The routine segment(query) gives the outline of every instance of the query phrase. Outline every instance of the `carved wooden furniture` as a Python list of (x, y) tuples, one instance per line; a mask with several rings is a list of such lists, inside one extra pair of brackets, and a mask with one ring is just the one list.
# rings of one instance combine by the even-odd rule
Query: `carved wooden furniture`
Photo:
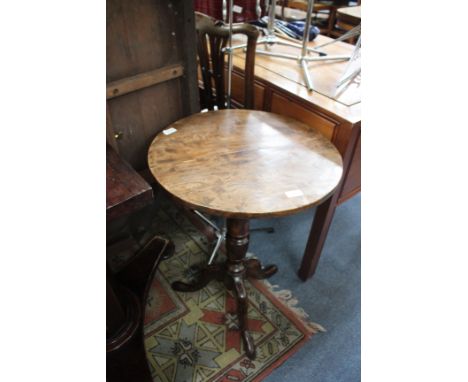
[[(120, 381), (152, 381), (151, 376), (147, 365), (143, 341), (143, 309), (146, 299), (146, 287), (147, 280), (151, 280), (161, 257), (169, 255), (173, 249), (172, 243), (160, 237), (153, 237), (141, 250), (125, 262), (117, 272), (107, 266), (106, 285), (106, 328), (107, 380), (111, 382)], [(113, 149), (107, 146), (106, 151), (106, 174), (107, 178), (106, 209), (108, 223), (124, 218), (152, 202), (153, 196), (152, 189), (130, 166), (121, 159)]]
[[(224, 69), (225, 65), (225, 53), (224, 49), (227, 44), (229, 36), (229, 28), (226, 26), (218, 26), (212, 18), (201, 14), (197, 14), (196, 21), (198, 56), (203, 84), (203, 90), (201, 93), (201, 104), (203, 108), (207, 108), (212, 111), (215, 105), (220, 109), (226, 108), (225, 73)], [(245, 56), (246, 61), (244, 67), (244, 106), (249, 109), (253, 108), (254, 102), (254, 79), (255, 57), (256, 44), (259, 33), (257, 29), (251, 25), (247, 24), (235, 25), (232, 30), (233, 35), (242, 34), (247, 37), (247, 48)], [(215, 88), (215, 94), (212, 93)]]
[(150, 143), (155, 134), (172, 122), (198, 111), (199, 107), (197, 80), (196, 41), (193, 5), (193, 1), (163, 1), (141, 0), (124, 1), (118, 0), (107, 0), (106, 62), (107, 132), (107, 140), (121, 156), (135, 169), (139, 171), (147, 168), (146, 153)]
[(174, 283), (173, 288), (180, 291), (193, 291), (201, 288), (214, 279), (224, 282), (236, 294), (241, 334), (247, 355), (251, 358), (255, 358), (255, 346), (248, 331), (247, 314), (248, 301), (244, 283), (245, 277), (268, 278), (278, 270), (275, 266), (262, 267), (259, 260), (246, 258), (249, 239), (249, 219), (287, 215), (315, 205), (329, 197), (337, 186), (342, 175), (342, 159), (335, 147), (321, 135), (306, 125), (292, 118), (259, 111), (229, 109), (195, 114), (169, 126), (173, 133), (157, 135), (150, 147), (148, 155), (149, 167), (157, 182), (173, 197), (190, 208), (225, 217), (227, 221), (227, 234), (226, 247), (228, 259), (226, 263), (211, 265), (203, 270), (201, 278), (195, 284)]
[[(255, 109), (272, 112), (293, 117), (309, 125), (333, 142), (343, 157), (344, 176), (334, 195), (322, 204), (318, 205), (299, 272), (300, 279), (305, 280), (315, 272), (333, 217), (336, 207), (359, 192), (361, 184), (360, 173), (361, 151), (360, 146), (361, 120), (360, 83), (353, 83), (335, 99), (333, 96), (334, 86), (348, 63), (309, 63), (315, 89), (311, 93), (306, 88), (300, 67), (289, 60), (280, 60), (258, 55), (255, 60)], [(233, 88), (233, 105), (243, 108), (243, 71), (244, 59), (242, 51), (236, 51), (234, 57)], [(355, 46), (340, 42), (323, 49), (330, 54), (350, 54)], [(331, 41), (331, 38), (320, 35), (308, 45), (315, 46)], [(287, 47), (275, 46), (276, 51), (290, 52)]]

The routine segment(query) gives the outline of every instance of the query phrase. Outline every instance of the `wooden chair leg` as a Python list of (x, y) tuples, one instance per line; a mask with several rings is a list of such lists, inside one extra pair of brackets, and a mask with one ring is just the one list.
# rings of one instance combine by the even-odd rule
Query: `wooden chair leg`
[(336, 20), (336, 10), (337, 8), (333, 6), (330, 10), (328, 23), (327, 28), (327, 30), (325, 34), (327, 36), (331, 36), (331, 33), (334, 27)]
[(333, 196), (317, 207), (306, 247), (298, 274), (301, 280), (305, 281), (315, 273), (326, 238), (332, 221), (337, 204), (338, 194), (336, 192)]

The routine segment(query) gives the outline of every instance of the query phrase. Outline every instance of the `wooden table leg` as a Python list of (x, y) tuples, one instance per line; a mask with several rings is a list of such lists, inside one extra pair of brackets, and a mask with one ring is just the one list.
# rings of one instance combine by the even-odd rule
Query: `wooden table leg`
[(244, 264), (249, 242), (249, 220), (245, 219), (229, 219), (227, 221), (226, 250), (228, 259), (227, 262), (227, 270), (228, 274), (232, 280), (236, 297), (239, 325), (247, 356), (251, 359), (255, 359), (256, 355), (255, 346), (252, 338), (248, 330), (248, 320), (247, 316), (248, 306), (248, 300), (244, 282), (246, 277), (246, 268)]
[(209, 265), (202, 270), (199, 278), (194, 282), (189, 284), (181, 281), (176, 281), (172, 283), (172, 288), (177, 291), (188, 292), (196, 291), (204, 287), (212, 280), (224, 281), (227, 288), (234, 291), (237, 304), (237, 314), (239, 321), (239, 327), (247, 356), (251, 359), (255, 359), (256, 353), (254, 342), (248, 330), (248, 300), (245, 285), (245, 278), (250, 277), (257, 279), (265, 279), (270, 277), (277, 272), (277, 267), (274, 265), (263, 267), (258, 259), (246, 259), (247, 252), (249, 241), (249, 219), (242, 219), (228, 218), (226, 223), (227, 227), (226, 240), (226, 251), (227, 259), (226, 263)]
[[(342, 193), (348, 177), (352, 165), (357, 167), (360, 174), (360, 146), (361, 126), (360, 122), (353, 127), (346, 150), (343, 156), (343, 177), (334, 194), (327, 200), (317, 207), (306, 247), (298, 274), (301, 279), (305, 281), (315, 273), (320, 257), (339, 199), (344, 197)], [(348, 194), (347, 198), (351, 197)]]
[(317, 207), (313, 222), (311, 228), (306, 247), (298, 274), (301, 280), (305, 281), (315, 273), (326, 238), (332, 221), (337, 204), (338, 194), (336, 192), (333, 196)]

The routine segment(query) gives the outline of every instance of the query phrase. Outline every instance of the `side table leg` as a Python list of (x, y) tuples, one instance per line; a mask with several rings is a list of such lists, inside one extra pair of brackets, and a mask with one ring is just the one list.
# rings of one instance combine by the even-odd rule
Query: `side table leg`
[(337, 192), (333, 196), (317, 207), (306, 247), (298, 274), (302, 281), (305, 281), (315, 273), (326, 238), (332, 221), (337, 204)]
[(241, 334), (243, 339), (247, 356), (251, 359), (255, 358), (256, 354), (254, 342), (248, 331), (247, 313), (248, 309), (248, 301), (245, 286), (246, 268), (244, 264), (249, 242), (249, 219), (239, 219), (227, 218), (227, 225), (226, 246), (227, 258), (227, 268), (228, 274), (232, 280), (237, 300), (237, 308)]
[(211, 281), (217, 279), (221, 281), (224, 274), (224, 266), (217, 264), (207, 266), (201, 270), (201, 274), (195, 282), (189, 284), (181, 281), (176, 281), (172, 283), (172, 289), (176, 291), (183, 292), (192, 292), (197, 291), (203, 288)]
[(270, 265), (263, 267), (261, 263), (258, 259), (246, 259), (245, 264), (247, 273), (247, 277), (251, 277), (255, 279), (266, 279), (274, 275), (278, 270), (277, 265)]

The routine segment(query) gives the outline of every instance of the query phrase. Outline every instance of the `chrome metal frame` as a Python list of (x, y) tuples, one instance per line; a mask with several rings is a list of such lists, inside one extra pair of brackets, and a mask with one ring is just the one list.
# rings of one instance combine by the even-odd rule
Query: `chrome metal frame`
[(233, 0), (230, 0), (229, 19), (229, 32), (228, 45), (226, 49), (228, 56), (228, 68), (227, 101), (227, 108), (230, 109), (231, 107), (231, 99), (232, 77), (233, 62), (232, 51), (232, 39), (233, 17)]
[[(309, 91), (313, 90), (312, 83), (312, 79), (307, 63), (315, 61), (346, 61), (350, 59), (351, 55), (329, 55), (319, 49), (324, 47), (360, 34), (360, 25), (354, 28), (338, 38), (334, 40), (315, 47), (308, 46), (312, 12), (315, 0), (308, 0), (308, 5), (306, 15), (306, 21), (304, 31), (302, 44), (298, 44), (291, 42), (281, 40), (275, 35), (274, 30), (276, 0), (270, 0), (268, 11), (268, 21), (266, 35), (258, 40), (257, 45), (264, 44), (266, 49), (262, 50), (257, 49), (256, 53), (273, 57), (295, 60), (302, 68), (306, 84)], [(273, 45), (278, 45), (289, 46), (302, 49), (299, 55), (274, 52), (270, 50)], [(240, 44), (233, 47), (231, 41), (226, 51), (229, 55), (229, 60), (230, 64), (229, 69), (232, 70), (232, 53), (235, 49), (246, 48), (246, 44)], [(230, 88), (231, 74), (229, 71), (228, 76), (228, 99), (230, 103)], [(232, 7), (231, 5), (230, 18), (230, 25), (232, 20)], [(319, 56), (310, 57), (309, 53), (315, 53)], [(230, 34), (230, 42), (232, 37)]]
[(208, 265), (212, 264), (217, 253), (223, 241), (225, 240), (226, 236), (226, 230), (225, 228), (221, 229), (215, 224), (211, 221), (205, 216), (197, 210), (193, 210), (193, 211), (197, 216), (214, 229), (216, 237), (216, 243), (213, 249), (208, 261)]
[[(336, 89), (347, 83), (349, 83), (362, 72), (360, 67), (344, 77), (341, 78), (336, 85)], [(344, 73), (346, 73), (352, 63), (360, 53), (361, 43), (361, 37), (359, 37), (350, 59), (350, 62)]]

